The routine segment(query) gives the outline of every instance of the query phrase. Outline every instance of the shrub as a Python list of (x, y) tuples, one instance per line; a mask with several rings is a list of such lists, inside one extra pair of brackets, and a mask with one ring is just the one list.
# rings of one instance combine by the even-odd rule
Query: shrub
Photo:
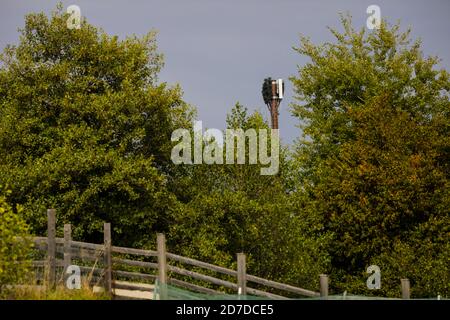
[(0, 185), (0, 287), (6, 284), (16, 284), (25, 278), (30, 271), (31, 263), (30, 256), (31, 242), (28, 238), (28, 227), (21, 216), (22, 206), (17, 206), (15, 211), (7, 202), (6, 197), (9, 191), (3, 192)]

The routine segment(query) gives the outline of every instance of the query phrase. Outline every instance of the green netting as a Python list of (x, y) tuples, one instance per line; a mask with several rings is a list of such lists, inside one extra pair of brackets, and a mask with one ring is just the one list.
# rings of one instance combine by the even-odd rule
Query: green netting
[[(369, 296), (349, 295), (342, 294), (340, 295), (330, 295), (326, 297), (326, 300), (398, 300), (400, 299), (394, 298), (381, 297)], [(308, 298), (311, 299), (320, 300), (325, 298), (319, 297), (315, 297), (317, 298)]]
[[(392, 298), (384, 297), (368, 296), (350, 295), (346, 295), (340, 294), (342, 295), (331, 295), (326, 298), (326, 300), (403, 300), (400, 298)], [(410, 298), (413, 300), (447, 300), (449, 299), (438, 297), (434, 298)], [(319, 297), (318, 297), (316, 298), (309, 298), (312, 299), (324, 299)]]
[[(175, 286), (171, 285), (160, 285), (157, 280), (155, 283), (153, 299), (156, 300), (162, 299), (169, 300), (270, 300), (269, 298), (250, 295), (224, 294), (209, 294), (196, 292)], [(293, 298), (296, 300), (319, 300), (323, 299), (330, 300), (400, 300), (400, 298), (393, 298), (370, 296), (351, 295), (346, 293), (336, 295), (330, 295), (325, 298), (321, 297), (317, 297)], [(437, 298), (422, 299), (425, 300), (449, 300), (438, 296)]]

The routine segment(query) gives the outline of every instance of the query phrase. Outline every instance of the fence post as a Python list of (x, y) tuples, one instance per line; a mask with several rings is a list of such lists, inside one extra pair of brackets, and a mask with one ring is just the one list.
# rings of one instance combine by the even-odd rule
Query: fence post
[(47, 282), (49, 287), (52, 288), (55, 286), (56, 274), (56, 239), (55, 241), (56, 233), (56, 220), (55, 209), (47, 209), (47, 218), (48, 222), (47, 231), (47, 239), (48, 243), (47, 250)]
[(247, 283), (246, 274), (246, 255), (243, 253), (237, 253), (237, 276), (238, 294), (241, 295), (246, 295), (246, 281)]
[(157, 244), (158, 266), (158, 280), (160, 288), (160, 300), (165, 300), (168, 298), (167, 285), (167, 265), (166, 248), (166, 244), (165, 235), (161, 233), (157, 233)]
[(109, 223), (104, 223), (104, 262), (105, 266), (104, 268), (105, 272), (104, 287), (106, 293), (110, 295), (112, 294), (112, 267), (111, 246), (112, 246), (111, 239), (111, 224)]
[(71, 234), (71, 224), (64, 224), (64, 278), (66, 281), (68, 277), (67, 270), (68, 268), (71, 264), (71, 239), (72, 241)]
[(320, 274), (320, 296), (323, 298), (327, 298), (328, 296), (328, 275), (324, 274)]
[(410, 283), (409, 279), (405, 278), (406, 279), (401, 279), (401, 285), (402, 299), (410, 299)]

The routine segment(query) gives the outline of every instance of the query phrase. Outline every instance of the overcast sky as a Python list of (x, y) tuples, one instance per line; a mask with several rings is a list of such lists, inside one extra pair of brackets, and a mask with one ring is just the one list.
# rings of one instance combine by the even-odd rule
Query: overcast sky
[[(392, 22), (399, 20), (403, 28), (411, 25), (413, 38), (422, 38), (425, 55), (439, 55), (442, 60), (441, 67), (450, 69), (450, 43), (449, 39), (450, 23), (450, 0), (411, 1), (351, 0), (220, 0), (127, 0), (87, 0), (83, 1), (63, 1), (64, 7), (74, 4), (80, 6), (82, 15), (92, 24), (102, 28), (108, 33), (118, 35), (122, 38), (131, 34), (141, 35), (152, 29), (158, 30), (158, 42), (160, 51), (165, 54), (165, 65), (159, 80), (171, 83), (180, 83), (185, 93), (184, 99), (198, 108), (198, 120), (203, 121), (203, 127), (223, 129), (227, 113), (238, 100), (251, 110), (258, 110), (268, 119), (268, 111), (262, 100), (261, 87), (263, 79), (268, 76), (286, 79), (286, 96), (281, 105), (280, 124), (281, 137), (285, 143), (289, 143), (299, 136), (298, 119), (291, 117), (289, 105), (292, 101), (292, 87), (286, 78), (296, 74), (297, 66), (305, 64), (306, 60), (291, 48), (299, 43), (299, 33), (308, 36), (316, 43), (333, 40), (326, 26), (339, 27), (339, 12), (350, 12), (357, 28), (365, 26), (367, 17), (366, 8), (373, 3), (380, 7), (382, 16)], [(0, 48), (18, 41), (18, 28), (24, 26), (24, 15), (31, 12), (50, 12), (58, 1), (0, 0)]]

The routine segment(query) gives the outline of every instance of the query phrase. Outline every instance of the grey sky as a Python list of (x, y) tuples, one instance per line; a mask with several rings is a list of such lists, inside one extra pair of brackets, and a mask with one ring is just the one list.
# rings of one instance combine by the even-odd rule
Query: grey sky
[[(300, 33), (310, 37), (315, 44), (332, 39), (326, 26), (339, 26), (338, 13), (348, 11), (353, 17), (354, 25), (358, 28), (364, 26), (367, 18), (366, 9), (371, 3), (380, 6), (382, 16), (392, 22), (399, 20), (403, 28), (411, 25), (413, 38), (422, 37), (425, 54), (437, 55), (443, 60), (440, 66), (449, 69), (450, 61), (450, 43), (448, 35), (450, 28), (450, 0), (413, 1), (349, 0), (342, 1), (282, 0), (278, 1), (272, 0), (159, 0), (145, 1), (93, 0), (79, 1), (63, 1), (64, 7), (75, 3), (89, 22), (104, 29), (108, 34), (116, 34), (122, 37), (133, 33), (140, 35), (152, 29), (159, 30), (158, 41), (160, 50), (165, 56), (165, 67), (160, 75), (160, 80), (172, 83), (180, 83), (185, 93), (185, 100), (198, 108), (198, 119), (203, 121), (203, 127), (224, 129), (226, 114), (238, 100), (251, 111), (257, 109), (268, 119), (268, 113), (261, 96), (261, 87), (263, 79), (268, 76), (286, 79), (297, 72), (297, 66), (306, 63), (305, 59), (291, 49), (297, 45)], [(23, 27), (25, 13), (43, 11), (48, 13), (56, 7), (57, 0), (34, 1), (16, 0), (0, 0), (0, 49), (9, 43), (18, 43), (17, 28)], [(289, 105), (292, 101), (292, 90), (290, 82), (286, 82), (286, 96), (281, 105), (280, 124), (281, 137), (286, 144), (299, 136), (298, 120), (290, 115)]]

